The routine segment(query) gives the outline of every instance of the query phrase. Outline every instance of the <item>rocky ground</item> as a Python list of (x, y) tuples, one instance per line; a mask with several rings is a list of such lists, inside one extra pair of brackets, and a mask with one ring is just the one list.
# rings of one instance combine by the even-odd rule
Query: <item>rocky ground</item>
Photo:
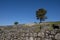
[[(22, 25), (24, 26), (20, 25), (19, 27), (19, 25), (17, 26), (5, 27), (1, 28), (0, 31), (0, 40), (60, 40), (60, 29), (54, 29), (50, 26), (52, 25), (47, 25), (46, 24), (42, 25), (43, 26), (39, 25), (34, 25), (30, 26)], [(41, 28), (40, 30), (40, 26), (42, 27)]]

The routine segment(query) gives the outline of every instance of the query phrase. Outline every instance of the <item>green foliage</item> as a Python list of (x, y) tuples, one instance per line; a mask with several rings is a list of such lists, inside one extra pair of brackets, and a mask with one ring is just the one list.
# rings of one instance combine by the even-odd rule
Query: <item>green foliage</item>
[(45, 16), (47, 12), (45, 9), (41, 8), (40, 10), (39, 8), (37, 12), (36, 10), (36, 16), (38, 20), (39, 18), (40, 22), (45, 20), (47, 17)]
[(60, 22), (48, 22), (51, 24), (60, 24)]
[(53, 27), (50, 27), (47, 29), (52, 30), (53, 30)]
[(19, 22), (14, 22), (15, 25), (19, 24)]

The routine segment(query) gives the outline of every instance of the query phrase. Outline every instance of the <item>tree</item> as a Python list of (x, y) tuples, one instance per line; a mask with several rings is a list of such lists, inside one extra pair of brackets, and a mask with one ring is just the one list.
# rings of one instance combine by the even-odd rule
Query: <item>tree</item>
[(45, 16), (47, 12), (45, 9), (41, 8), (42, 9), (38, 9), (36, 12), (36, 16), (39, 21), (40, 19), (40, 24), (42, 21), (46, 21), (44, 20), (48, 18)]
[(14, 22), (15, 27), (18, 31), (18, 26), (19, 22)]
[(14, 22), (15, 25), (18, 25), (18, 22)]

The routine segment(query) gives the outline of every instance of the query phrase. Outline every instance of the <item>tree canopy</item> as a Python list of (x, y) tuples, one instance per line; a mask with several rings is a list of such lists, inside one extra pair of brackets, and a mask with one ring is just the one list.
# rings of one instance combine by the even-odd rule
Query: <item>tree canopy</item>
[(19, 24), (19, 22), (14, 22), (15, 25)]
[(47, 12), (44, 8), (40, 8), (42, 9), (38, 9), (36, 12), (36, 16), (38, 20), (39, 18), (41, 24), (42, 21), (46, 21), (44, 20), (48, 18), (45, 16)]

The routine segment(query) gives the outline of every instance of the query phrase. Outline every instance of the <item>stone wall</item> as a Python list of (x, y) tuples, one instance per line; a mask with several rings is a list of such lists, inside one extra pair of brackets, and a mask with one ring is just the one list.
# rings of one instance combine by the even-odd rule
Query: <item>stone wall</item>
[(49, 30), (48, 30), (37, 32), (25, 32), (15, 31), (11, 30), (13, 31), (4, 30), (1, 30), (0, 33), (0, 40), (60, 40), (60, 29), (55, 29), (51, 31)]

